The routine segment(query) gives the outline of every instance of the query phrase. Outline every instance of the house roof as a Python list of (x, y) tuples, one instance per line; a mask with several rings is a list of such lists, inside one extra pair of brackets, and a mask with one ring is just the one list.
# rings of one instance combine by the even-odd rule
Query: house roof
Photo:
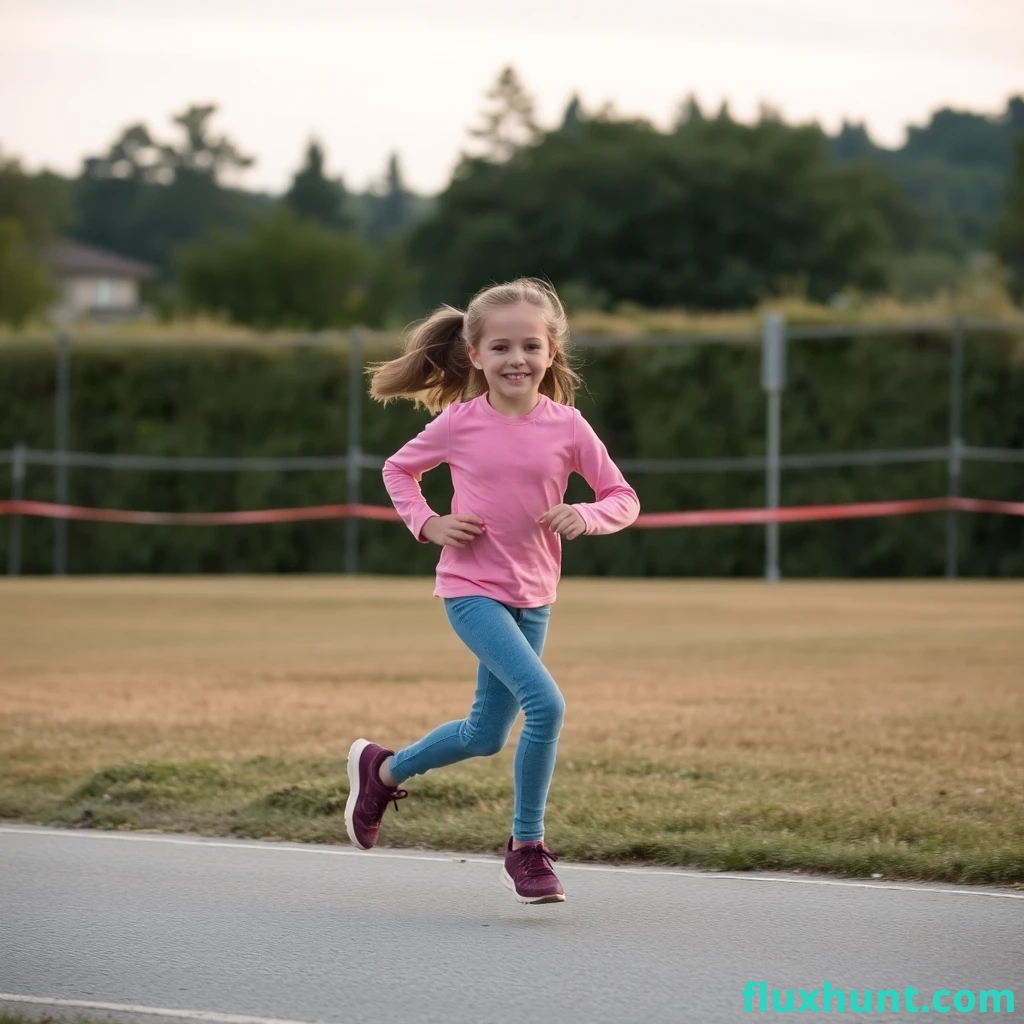
[(82, 244), (69, 239), (60, 239), (45, 250), (44, 259), (60, 275), (96, 275), (140, 279), (155, 276), (158, 272), (156, 267), (151, 264), (135, 260), (110, 251)]

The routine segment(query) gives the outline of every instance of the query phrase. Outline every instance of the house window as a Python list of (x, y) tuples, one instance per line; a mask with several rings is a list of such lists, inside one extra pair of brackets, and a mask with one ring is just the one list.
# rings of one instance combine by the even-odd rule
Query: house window
[(114, 283), (111, 279), (105, 278), (98, 278), (95, 283), (95, 306), (102, 308), (113, 306), (114, 294)]

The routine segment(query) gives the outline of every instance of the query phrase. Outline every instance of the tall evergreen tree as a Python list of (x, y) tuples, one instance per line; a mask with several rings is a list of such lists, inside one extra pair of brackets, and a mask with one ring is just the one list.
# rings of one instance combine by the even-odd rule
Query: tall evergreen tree
[(701, 123), (706, 119), (694, 93), (690, 92), (678, 106), (674, 123), (674, 130), (678, 132), (690, 125)]
[(571, 98), (565, 109), (560, 127), (560, 131), (567, 133), (575, 132), (585, 120), (585, 114), (579, 97), (577, 93), (573, 93)]
[(390, 155), (382, 194), (376, 196), (367, 231), (368, 236), (372, 241), (387, 235), (397, 234), (408, 227), (412, 218), (410, 195), (403, 184), (397, 151)]
[(347, 194), (341, 179), (329, 179), (324, 172), (325, 153), (321, 144), (315, 139), (309, 142), (303, 167), (294, 175), (291, 185), (283, 200), (299, 217), (312, 220), (327, 228), (344, 229), (351, 227), (351, 220), (346, 209)]
[(519, 150), (536, 142), (541, 132), (535, 118), (534, 101), (525, 89), (513, 67), (508, 65), (501, 72), (493, 87), (486, 95), (491, 104), (490, 108), (482, 112), (482, 126), (470, 130), (470, 135), (481, 142), (485, 148), (484, 159), (501, 164), (508, 160)]

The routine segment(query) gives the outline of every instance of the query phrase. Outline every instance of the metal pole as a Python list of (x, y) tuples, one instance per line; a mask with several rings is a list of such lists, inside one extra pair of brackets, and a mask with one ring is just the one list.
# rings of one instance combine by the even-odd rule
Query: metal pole
[[(351, 507), (360, 503), (360, 478), (362, 458), (361, 441), (361, 408), (363, 365), (361, 332), (354, 330), (349, 335), (350, 346), (348, 412), (348, 431), (347, 502)], [(345, 543), (345, 575), (354, 576), (358, 574), (358, 563), (359, 519), (351, 514), (346, 518)]]
[[(780, 501), (781, 396), (785, 380), (785, 351), (786, 329), (785, 322), (781, 315), (772, 313), (765, 317), (762, 333), (762, 387), (767, 396), (766, 452), (765, 456), (766, 506), (771, 509), (778, 509)], [(765, 523), (765, 579), (770, 582), (778, 581), (781, 577), (779, 562), (779, 523)]]
[[(781, 394), (777, 389), (768, 393), (767, 402), (767, 446), (766, 479), (767, 508), (778, 509), (780, 499), (780, 418), (781, 406)], [(770, 582), (776, 582), (780, 579), (779, 556), (779, 523), (770, 521), (766, 526), (765, 578)]]
[[(947, 468), (949, 498), (960, 496), (961, 486), (963, 437), (962, 432), (963, 372), (964, 356), (964, 322), (960, 315), (953, 320), (950, 371), (949, 418), (949, 448)], [(958, 576), (959, 514), (949, 509), (946, 515), (946, 556), (945, 575), (949, 580)]]
[[(59, 331), (57, 354), (57, 383), (55, 432), (57, 461), (55, 465), (55, 499), (58, 504), (66, 505), (68, 501), (68, 469), (65, 457), (68, 445), (69, 385), (69, 356), (70, 340), (68, 331), (63, 328)], [(66, 576), (68, 543), (67, 536), (67, 520), (59, 517), (55, 522), (53, 565), (53, 575)]]
[[(8, 553), (8, 576), (19, 576), (21, 564), (21, 538), (22, 516), (16, 514), (11, 517)], [(26, 448), (24, 444), (18, 442), (13, 449), (12, 467), (11, 498), (16, 501), (23, 499), (23, 490), (26, 462)]]

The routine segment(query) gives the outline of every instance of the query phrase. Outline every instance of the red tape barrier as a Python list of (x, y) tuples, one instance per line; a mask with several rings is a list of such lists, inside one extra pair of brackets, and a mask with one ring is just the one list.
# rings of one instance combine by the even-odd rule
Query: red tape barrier
[[(1024, 503), (965, 498), (939, 498), (880, 502), (784, 507), (776, 509), (757, 508), (684, 512), (646, 513), (639, 516), (633, 528), (664, 528), (690, 526), (737, 525), (835, 520), (947, 511), (999, 513), (1024, 517)], [(23, 500), (0, 500), (0, 515), (21, 515), (48, 518), (151, 525), (243, 525), (355, 517), (374, 520), (399, 521), (400, 517), (393, 508), (383, 506), (336, 504), (285, 509), (184, 513), (137, 511), (82, 507)]]

